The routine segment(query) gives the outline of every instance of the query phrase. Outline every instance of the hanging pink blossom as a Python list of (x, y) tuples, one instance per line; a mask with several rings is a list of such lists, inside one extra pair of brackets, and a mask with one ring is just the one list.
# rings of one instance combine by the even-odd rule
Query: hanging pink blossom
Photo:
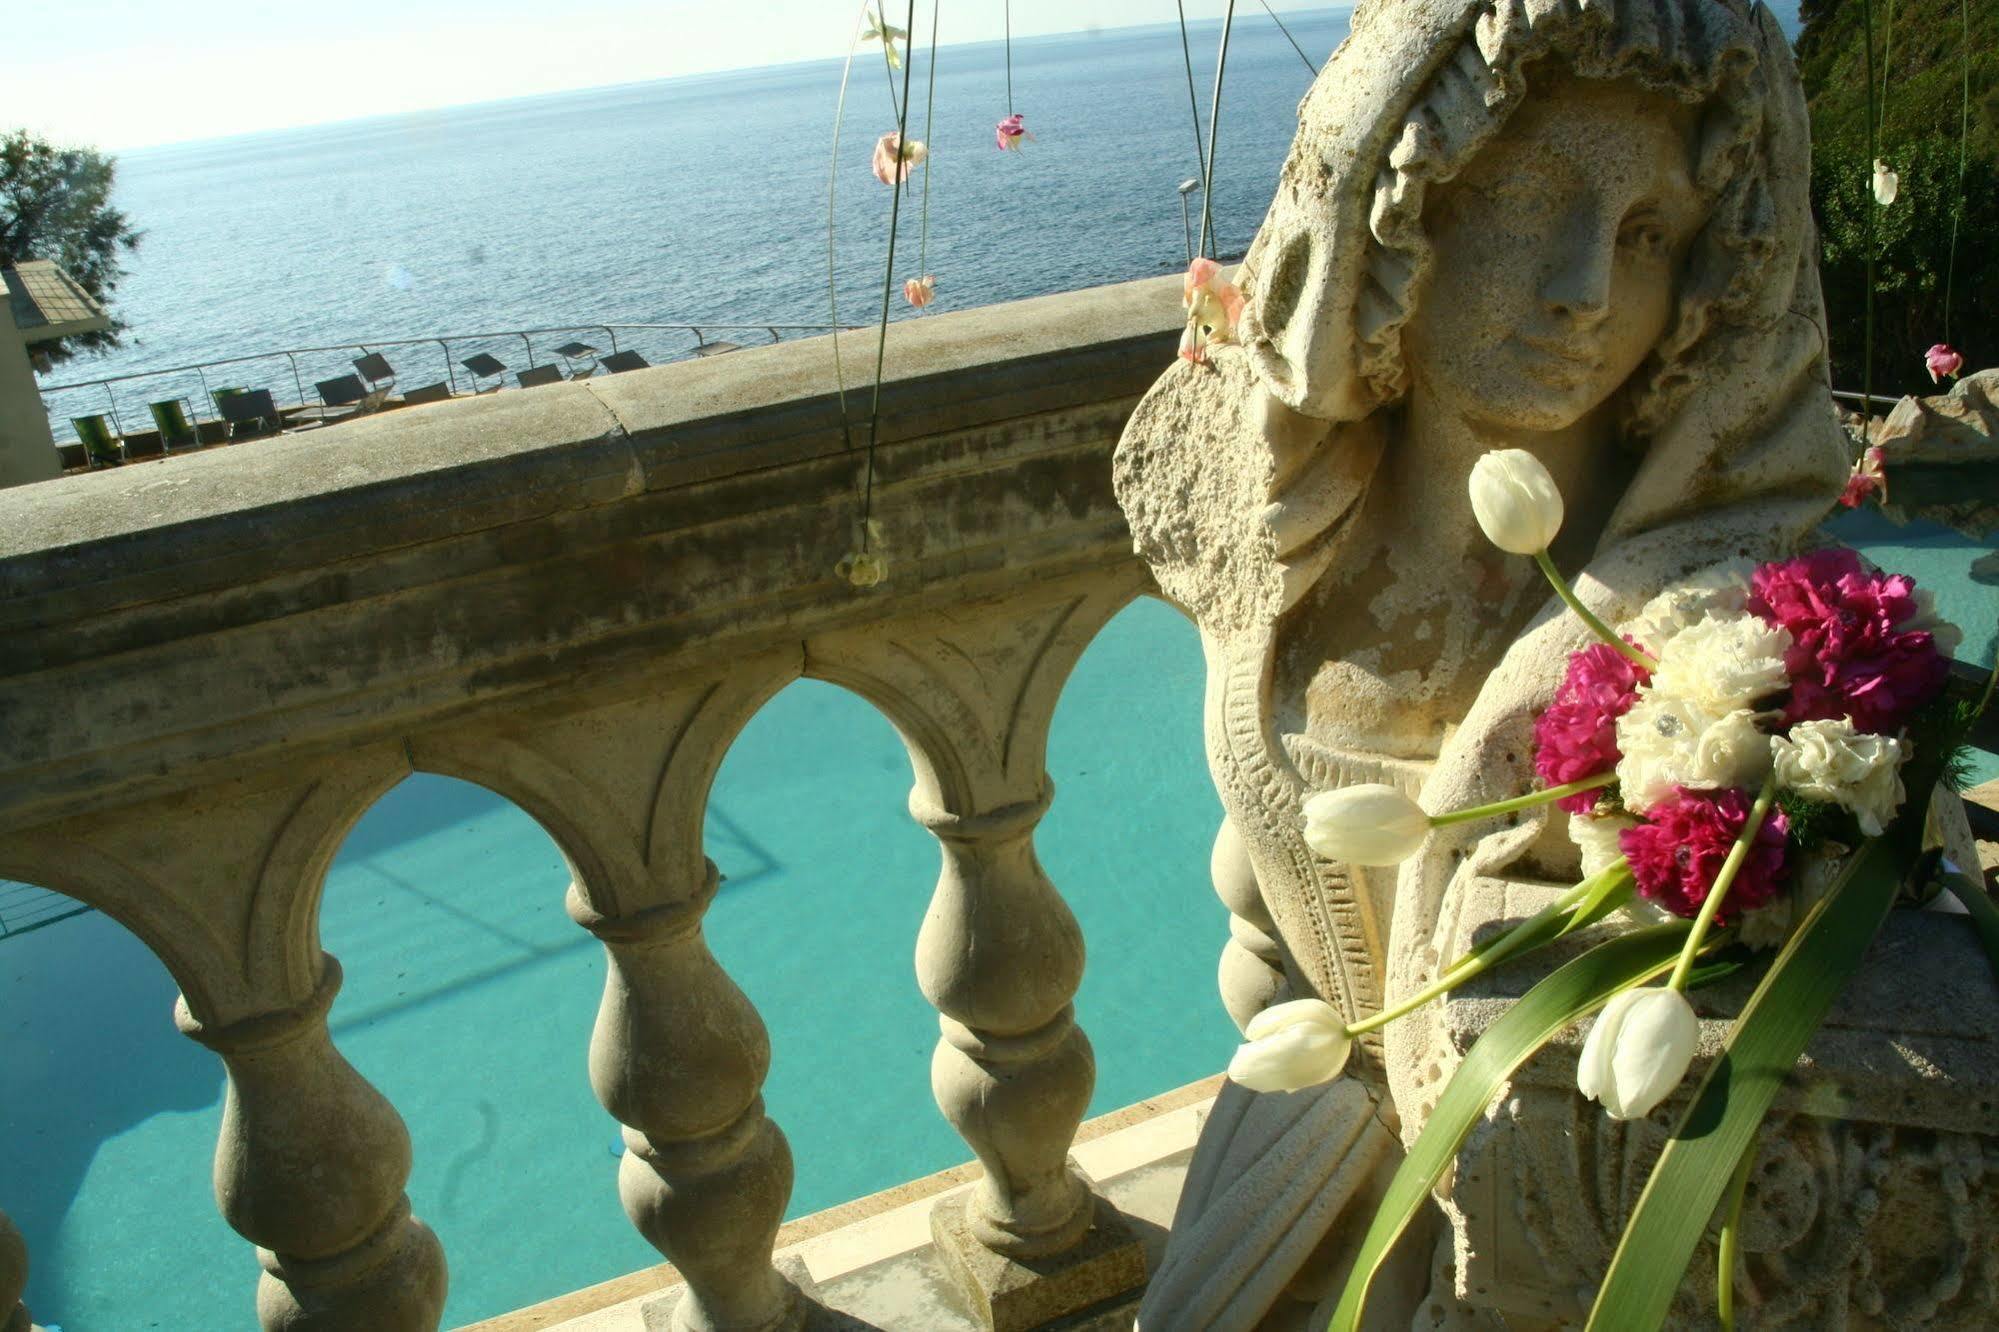
[(1009, 151), (1017, 151), (1021, 148), (1023, 141), (1030, 140), (1034, 137), (1024, 129), (1023, 117), (1022, 113), (1013, 113), (998, 122), (995, 127), (996, 142), (999, 149)]
[[(1638, 894), (1677, 916), (1695, 918), (1749, 813), (1753, 801), (1740, 788), (1700, 791), (1679, 787), (1672, 797), (1651, 807), (1644, 821), (1620, 832), (1619, 846), (1630, 864)], [(1772, 900), (1788, 875), (1786, 848), (1789, 824), (1783, 810), (1773, 808), (1759, 829), (1714, 921), (1721, 925)]]
[(1933, 382), (1940, 382), (1943, 377), (1958, 377), (1964, 362), (1963, 355), (1945, 343), (1938, 343), (1929, 348), (1925, 355), (1925, 363)]
[(882, 184), (892, 184), (898, 181), (907, 181), (913, 168), (927, 159), (927, 147), (922, 141), (914, 140), (902, 145), (899, 132), (893, 130), (880, 136), (874, 149), (871, 166), (873, 174)]
[(1903, 628), (1924, 614), (1913, 580), (1904, 575), (1869, 574), (1854, 551), (1836, 546), (1760, 567), (1752, 574), (1748, 611), (1791, 632), (1793, 641), (1784, 658), (1793, 683), (1784, 723), (1847, 717), (1863, 733), (1893, 734), (1942, 689), (1950, 670), (1929, 629)]
[(1885, 474), (1883, 449), (1878, 445), (1869, 445), (1856, 462), (1838, 501), (1845, 507), (1856, 508), (1871, 497), (1878, 496), (1885, 502), (1887, 495), (1887, 480)]
[(910, 306), (920, 310), (932, 303), (935, 293), (935, 280), (933, 275), (926, 274), (921, 277), (906, 279), (903, 288), (905, 299)]
[(1192, 261), (1183, 279), (1183, 304), (1189, 317), (1178, 348), (1180, 358), (1195, 364), (1207, 364), (1206, 348), (1211, 344), (1234, 342), (1236, 323), (1243, 310), (1244, 298), (1238, 287), (1222, 278), (1220, 264), (1203, 256)]
[[(1606, 643), (1596, 643), (1571, 655), (1567, 672), (1551, 704), (1535, 721), (1535, 770), (1545, 785), (1552, 787), (1589, 778), (1614, 769), (1619, 761), (1616, 722), (1634, 704), (1638, 687), (1649, 679), (1650, 673)], [(1557, 804), (1571, 813), (1586, 813), (1595, 807), (1602, 791), (1592, 790), (1563, 798)]]

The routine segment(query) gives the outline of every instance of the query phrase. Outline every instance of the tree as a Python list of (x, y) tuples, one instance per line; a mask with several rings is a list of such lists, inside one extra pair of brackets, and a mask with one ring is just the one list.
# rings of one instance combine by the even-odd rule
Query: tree
[[(1961, 14), (1959, 0), (1872, 0), (1877, 152), (1901, 177), (1898, 198), (1890, 207), (1874, 203), (1866, 141), (1867, 91), (1866, 16), (1862, 0), (1802, 0), (1797, 54), (1813, 126), (1812, 205), (1822, 238), (1821, 273), (1826, 297), (1834, 387), (1857, 391), (1862, 387), (1869, 219), (1874, 227), (1875, 295), (1873, 381), (1877, 394), (1933, 391), (1921, 362), (1925, 348), (1945, 338), (1943, 317), (1946, 281), (1951, 291), (1949, 340), (1967, 357), (1967, 370), (1999, 364), (1999, 250), (1990, 239), (1999, 233), (1999, 4), (1971, 0)], [(1970, 23), (1968, 130), (1962, 193), (1959, 187), (1960, 118), (1965, 110), (1965, 22)], [(1957, 219), (1955, 269), (1950, 271), (1953, 213)]]
[[(106, 308), (123, 272), (119, 258), (138, 245), (141, 235), (109, 201), (115, 174), (115, 159), (90, 148), (62, 148), (19, 129), (0, 137), (0, 268), (31, 259), (53, 260)], [(29, 350), (38, 370), (45, 370), (85, 350), (101, 353), (120, 345), (125, 323), (114, 316), (109, 330), (31, 344)]]

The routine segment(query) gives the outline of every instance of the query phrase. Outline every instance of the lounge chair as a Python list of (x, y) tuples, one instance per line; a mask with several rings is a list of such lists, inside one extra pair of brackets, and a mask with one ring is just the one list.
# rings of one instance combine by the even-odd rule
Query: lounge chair
[(316, 389), (325, 408), (348, 407), (361, 402), (367, 397), (369, 390), (358, 374), (350, 374), (317, 383)]
[(371, 389), (378, 389), (386, 392), (393, 389), (396, 381), (396, 372), (383, 355), (378, 353), (367, 353), (351, 362), (357, 374)]
[(64, 471), (81, 469), (88, 465), (88, 456), (86, 448), (81, 442), (57, 444), (57, 450), (61, 466)]
[(518, 385), (524, 389), (548, 384), (564, 382), (564, 376), (560, 367), (552, 363), (533, 367), (516, 375)]
[(436, 383), (408, 390), (403, 395), (401, 401), (403, 406), (412, 406), (448, 400), (453, 396), (448, 383), (440, 381)]
[[(555, 349), (555, 354), (563, 359), (568, 367), (571, 379), (582, 379), (591, 377), (597, 371), (599, 348), (574, 340)], [(578, 361), (582, 363), (579, 369)]]
[(85, 452), (88, 463), (93, 468), (118, 465), (123, 460), (119, 437), (113, 431), (105, 414), (97, 414), (70, 419)]
[(261, 389), (230, 392), (226, 396), (218, 395), (222, 416), (231, 424), (231, 440), (253, 437), (274, 432), (282, 428), (282, 420), (270, 391)]
[[(508, 372), (508, 367), (494, 356), (481, 352), (464, 359), (459, 363), (474, 376), (473, 390), (475, 394), (497, 390), (503, 386), (503, 378)], [(496, 382), (483, 389), (479, 386), (479, 379), (492, 378)]]
[(636, 351), (618, 351), (601, 358), (599, 364), (608, 373), (614, 374), (638, 369), (649, 368), (650, 363)]
[(693, 354), (698, 357), (706, 357), (742, 349), (740, 344), (732, 341), (722, 340), (703, 342), (695, 348)]
[(123, 450), (127, 462), (143, 459), (163, 456), (167, 450), (161, 433), (155, 430), (139, 432), (123, 437)]
[(194, 449), (200, 447), (197, 427), (190, 421), (191, 409), (185, 398), (149, 403), (149, 410), (165, 450), (171, 452)]

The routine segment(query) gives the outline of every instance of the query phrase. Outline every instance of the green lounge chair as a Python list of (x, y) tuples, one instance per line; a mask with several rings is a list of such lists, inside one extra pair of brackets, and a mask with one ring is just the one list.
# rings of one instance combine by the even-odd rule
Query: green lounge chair
[(171, 399), (149, 404), (149, 410), (165, 449), (170, 452), (200, 447), (197, 429), (190, 421), (186, 399)]
[(84, 447), (90, 466), (96, 468), (118, 465), (122, 460), (119, 439), (102, 413), (79, 418), (72, 418), (71, 423)]

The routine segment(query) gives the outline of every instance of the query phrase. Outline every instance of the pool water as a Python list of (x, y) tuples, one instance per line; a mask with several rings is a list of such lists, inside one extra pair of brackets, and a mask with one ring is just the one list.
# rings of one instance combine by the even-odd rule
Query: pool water
[[(564, 862), (540, 827), (503, 800), (463, 782), (418, 775), (387, 794), (354, 829), (329, 875), (321, 931), (348, 978), (330, 1019), (342, 1052), (399, 1107), (414, 1140), (413, 1207), (442, 1237), (452, 1266), (447, 1326), (490, 1316), (659, 1261), (625, 1219), (615, 1197), (616, 1126), (590, 1094), (584, 1061), (605, 967), (600, 947), (563, 914)], [(766, 1105), (791, 1139), (798, 1170), (789, 1215), (802, 1215), (966, 1160), (969, 1153), (933, 1107), (927, 1079), (937, 1020), (913, 980), (913, 945), (939, 866), (935, 842), (906, 816), (909, 764), (895, 733), (867, 704), (831, 686), (802, 680), (768, 703), (733, 745), (710, 799), (707, 850), (728, 878), (706, 922), (713, 951), (762, 1012), (774, 1045)], [(91, 912), (0, 944), (0, 1200), (29, 1239), (33, 1271), (27, 1298), (40, 1319), (72, 1332), (253, 1327), (254, 1256), (216, 1214), (208, 1179), (223, 1087), (215, 1059), (172, 1030), (173, 983), (124, 929)], [(1143, 599), (1114, 619), (1079, 664), (1059, 704), (1048, 763), (1058, 794), (1036, 840), (1043, 864), (1078, 916), (1091, 952), (1076, 1009), (1099, 1057), (1095, 1115), (1219, 1070), (1236, 1040), (1213, 985), (1227, 918), (1207, 885), (1207, 851), (1220, 811), (1205, 774), (1200, 721), (1203, 667), (1195, 630), (1161, 602)], [(1996, 544), (1859, 512), (1829, 526), (1885, 567), (1913, 574), (1966, 635), (1960, 657), (1990, 665), (1999, 628), (1999, 599), (1972, 566)], [(1999, 777), (1999, 760), (1982, 755), (1977, 780)]]

